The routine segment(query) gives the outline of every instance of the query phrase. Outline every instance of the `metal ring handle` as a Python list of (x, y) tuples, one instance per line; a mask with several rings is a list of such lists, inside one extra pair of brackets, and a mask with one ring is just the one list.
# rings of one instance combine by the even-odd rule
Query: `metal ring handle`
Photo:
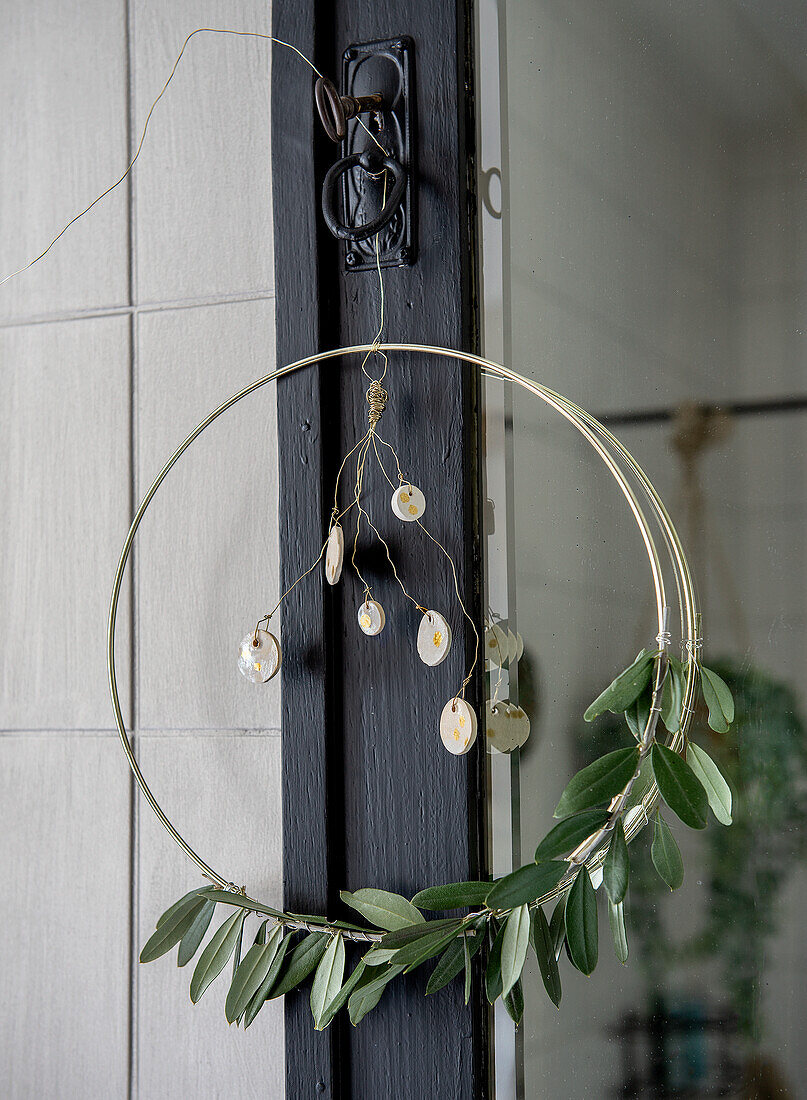
[[(382, 157), (368, 150), (345, 157), (333, 164), (324, 178), (322, 190), (322, 211), (325, 222), (332, 234), (339, 239), (354, 242), (364, 240), (380, 232), (391, 220), (403, 198), (407, 180), (406, 172), (402, 165), (391, 156)], [(338, 182), (345, 173), (356, 166), (369, 174), (376, 175), (385, 169), (392, 176), (393, 184), (383, 208), (376, 218), (360, 226), (348, 226), (341, 221), (338, 212)]]

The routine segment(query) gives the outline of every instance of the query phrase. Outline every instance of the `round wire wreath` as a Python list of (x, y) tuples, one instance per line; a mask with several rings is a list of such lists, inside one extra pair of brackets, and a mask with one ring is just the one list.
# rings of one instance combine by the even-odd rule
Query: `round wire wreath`
[[(707, 803), (724, 825), (730, 822), (731, 793), (710, 758), (696, 746), (687, 746), (687, 763), (682, 759), (699, 679), (713, 728), (725, 731), (733, 717), (733, 705), (723, 682), (700, 664), (700, 620), (692, 578), (679, 536), (649, 478), (623, 445), (596, 419), (568, 399), (502, 365), (469, 353), (427, 345), (379, 342), (321, 352), (277, 368), (224, 401), (183, 440), (154, 479), (137, 510), (125, 540), (113, 584), (108, 623), (108, 672), (111, 697), (120, 741), (140, 790), (163, 827), (213, 886), (193, 890), (165, 911), (140, 957), (149, 962), (179, 944), (178, 963), (184, 966), (200, 947), (217, 903), (236, 909), (205, 946), (190, 984), (194, 1003), (234, 954), (235, 962), (226, 1007), (226, 1019), (250, 1025), (265, 1001), (291, 990), (314, 972), (310, 1001), (316, 1028), (325, 1028), (344, 1004), (354, 1025), (376, 1004), (390, 979), (440, 955), (426, 992), (435, 992), (464, 969), (468, 1001), (472, 955), (486, 942), (489, 948), (486, 979), (488, 1000), (500, 996), (517, 1023), (524, 1009), (520, 978), (529, 942), (534, 947), (547, 991), (557, 1005), (561, 997), (557, 960), (564, 943), (573, 966), (589, 974), (597, 962), (597, 910), (591, 876), (604, 872), (617, 957), (628, 958), (623, 903), (629, 874), (627, 843), (643, 828), (662, 798), (687, 825), (705, 826)], [(121, 585), (138, 528), (161, 483), (197, 438), (232, 406), (278, 378), (335, 358), (364, 355), (371, 351), (417, 353), (465, 362), (488, 376), (519, 386), (557, 411), (587, 440), (618, 484), (638, 526), (650, 566), (658, 627), (655, 650), (644, 650), (585, 713), (588, 720), (607, 709), (625, 713), (638, 747), (608, 754), (573, 777), (555, 812), (561, 819), (539, 846), (535, 861), (496, 881), (428, 887), (410, 901), (382, 889), (366, 888), (340, 897), (375, 927), (364, 927), (317, 916), (283, 913), (248, 897), (243, 889), (210, 867), (177, 831), (156, 800), (140, 770), (122, 717), (115, 663), (115, 628)], [(683, 662), (670, 656), (669, 604), (659, 550), (642, 506), (647, 506), (662, 536), (673, 572), (680, 616)], [(653, 857), (658, 871), (672, 889), (684, 874), (671, 832), (658, 814), (654, 824)], [(265, 916), (253, 945), (241, 959), (244, 920), (249, 913)], [(345, 983), (345, 940), (370, 946)], [(472, 910), (465, 916), (425, 921), (420, 909), (449, 912), (461, 908)], [(651, 778), (629, 806), (631, 794), (647, 762)], [(660, 716), (670, 735), (665, 746), (655, 738)], [(559, 898), (550, 926), (541, 906)], [(306, 933), (287, 956), (294, 934)]]

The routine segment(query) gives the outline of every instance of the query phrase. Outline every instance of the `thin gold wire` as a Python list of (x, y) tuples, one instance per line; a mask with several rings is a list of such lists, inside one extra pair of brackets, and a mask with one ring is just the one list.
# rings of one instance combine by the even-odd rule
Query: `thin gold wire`
[(267, 34), (222, 28), (200, 27), (191, 32), (186, 38), (165, 83), (149, 109), (135, 153), (122, 175), (110, 186), (100, 194), (85, 208), (72, 218), (50, 242), (44, 250), (27, 264), (0, 279), (0, 285), (28, 270), (46, 256), (67, 230), (92, 209), (99, 202), (122, 184), (133, 168), (138, 159), (143, 146), (153, 113), (172, 81), (189, 43), (198, 34), (218, 34), (263, 39), (292, 50), (296, 54), (308, 65), (318, 77), (323, 76), (313, 63), (294, 45)]
[[(427, 345), (398, 343), (384, 343), (383, 352), (419, 353), (439, 359), (454, 359), (482, 369), (490, 376), (508, 381), (534, 395), (559, 412), (587, 440), (611, 473), (628, 503), (641, 534), (648, 558), (656, 602), (660, 636), (666, 628), (664, 581), (652, 531), (623, 470), (606, 449), (610, 444), (636, 477), (670, 549), (673, 569), (678, 573), (682, 623), (685, 627), (683, 644), (691, 654), (700, 642), (697, 604), (691, 577), (681, 542), (662, 502), (643, 470), (611, 433), (576, 405), (552, 391), (506, 367), (467, 352)], [(256, 380), (220, 404), (186, 436), (155, 477), (137, 509), (123, 544), (112, 587), (107, 632), (107, 669), (113, 712), (122, 747), (139, 788), (158, 820), (178, 846), (207, 878), (224, 889), (232, 888), (232, 883), (212, 869), (192, 848), (170, 821), (150, 789), (141, 771), (130, 741), (122, 714), (115, 661), (115, 630), (122, 583), (137, 532), (151, 502), (165, 479), (179, 460), (205, 430), (237, 403), (274, 381), (296, 371), (338, 358), (365, 354), (373, 345), (357, 345), (318, 353), (285, 365)], [(692, 692), (688, 690), (680, 729), (671, 743), (676, 748), (682, 744), (690, 721)], [(642, 804), (649, 808), (658, 795), (656, 784)], [(694, 683), (694, 661), (690, 659), (688, 684), (691, 689)], [(643, 826), (638, 816), (628, 831), (631, 836)], [(539, 901), (557, 896), (556, 890)], [(656, 689), (661, 678), (657, 670)]]

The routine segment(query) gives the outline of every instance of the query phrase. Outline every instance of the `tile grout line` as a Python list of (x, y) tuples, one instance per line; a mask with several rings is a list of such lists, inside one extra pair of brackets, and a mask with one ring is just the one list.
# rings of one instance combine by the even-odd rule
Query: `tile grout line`
[[(129, 1025), (127, 1063), (127, 1100), (134, 1100), (138, 1092), (138, 1038), (139, 982), (136, 962), (139, 921), (139, 817), (138, 792), (134, 777), (129, 773), (129, 972)], [(127, 181), (128, 289), (129, 341), (129, 515), (131, 523), (137, 504), (137, 403), (136, 399), (138, 332), (136, 249), (136, 196), (133, 176), (130, 172)], [(126, 110), (127, 154), (132, 155), (136, 105), (134, 93), (134, 7), (130, 0), (125, 0)], [(133, 555), (128, 581), (129, 627), (129, 720), (134, 726), (137, 706), (136, 643), (137, 607), (136, 603), (135, 560)]]
[[(0, 322), (0, 330), (27, 327), (44, 324), (54, 324), (111, 317), (134, 316), (145, 314), (205, 308), (224, 305), (247, 303), (257, 301), (273, 301), (276, 296), (274, 290), (263, 290), (225, 295), (214, 295), (198, 298), (182, 299), (148, 302), (140, 304), (124, 304), (47, 314), (31, 315)], [(130, 235), (130, 253), (134, 246)]]

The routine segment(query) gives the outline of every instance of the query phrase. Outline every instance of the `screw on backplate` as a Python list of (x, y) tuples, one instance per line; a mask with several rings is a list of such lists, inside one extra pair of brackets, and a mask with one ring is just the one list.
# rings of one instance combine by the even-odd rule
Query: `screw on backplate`
[(411, 250), (408, 246), (404, 246), (399, 249), (399, 258), (401, 262), (406, 263), (410, 262), (411, 258)]
[(354, 60), (357, 55), (357, 51), (352, 47), (348, 47), (344, 52), (343, 56), (346, 61)]
[(355, 266), (358, 261), (358, 255), (355, 251), (348, 250), (345, 256), (345, 262), (347, 266), (351, 267)]

